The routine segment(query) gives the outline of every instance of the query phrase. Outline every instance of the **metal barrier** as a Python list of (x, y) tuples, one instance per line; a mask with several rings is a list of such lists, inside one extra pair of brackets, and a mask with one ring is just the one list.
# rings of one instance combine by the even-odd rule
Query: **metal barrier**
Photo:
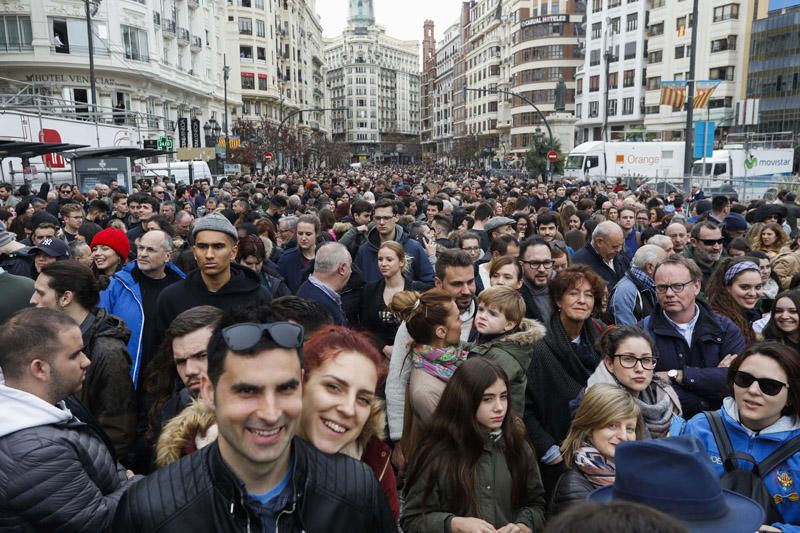
[(704, 177), (693, 177), (689, 179), (679, 178), (625, 178), (626, 183), (631, 187), (635, 188), (636, 179), (642, 180), (640, 185), (664, 194), (673, 190), (686, 194), (690, 192), (691, 184), (698, 183), (708, 199), (715, 194), (724, 194), (742, 201), (759, 200), (759, 199), (774, 200), (780, 190), (786, 190), (800, 194), (800, 176), (794, 176), (779, 176), (768, 178), (761, 177), (751, 178), (740, 177), (719, 179), (710, 176)]

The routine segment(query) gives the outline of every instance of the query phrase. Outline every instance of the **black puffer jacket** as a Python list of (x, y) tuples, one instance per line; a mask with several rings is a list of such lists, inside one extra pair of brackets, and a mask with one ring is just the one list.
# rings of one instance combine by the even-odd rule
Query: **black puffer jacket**
[(124, 467), (115, 462), (105, 444), (95, 431), (72, 416), (69, 411), (53, 406), (30, 394), (0, 385), (0, 403), (3, 407), (0, 419), (0, 532), (63, 531), (103, 532), (108, 529), (122, 494), (131, 484), (126, 475)]
[[(239, 481), (224, 462), (220, 454), (218, 444), (214, 443), (197, 452), (153, 473), (127, 493), (121, 502), (113, 524), (115, 533), (210, 531), (223, 532), (262, 531), (259, 520), (249, 509)], [(300, 532), (395, 533), (397, 529), (376, 477), (366, 464), (346, 456), (323, 454), (301, 439), (295, 438), (293, 442), (293, 471), (294, 497), (278, 515), (275, 530), (283, 533)]]
[(84, 343), (84, 351), (91, 361), (84, 384), (78, 398), (95, 418), (114, 444), (116, 457), (124, 458), (136, 437), (137, 409), (132, 381), (130, 377), (131, 360), (127, 347), (131, 332), (122, 320), (103, 309), (97, 309), (94, 313), (90, 313), (81, 325), (81, 331)]

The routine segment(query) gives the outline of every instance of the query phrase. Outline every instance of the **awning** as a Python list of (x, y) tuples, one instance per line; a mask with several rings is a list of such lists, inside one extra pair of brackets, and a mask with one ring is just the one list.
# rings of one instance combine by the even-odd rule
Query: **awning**
[[(152, 157), (174, 153), (174, 151), (157, 149), (141, 148), (134, 146), (120, 146), (116, 147), (108, 147), (94, 148), (78, 147), (80, 148), (61, 154), (68, 159), (99, 158), (127, 157), (133, 160)], [(0, 146), (1, 151), (3, 146)]]
[(67, 151), (83, 149), (88, 145), (64, 143), (51, 143), (20, 141), (0, 140), (0, 159), (9, 157), (28, 158), (36, 157), (50, 153), (59, 153)]

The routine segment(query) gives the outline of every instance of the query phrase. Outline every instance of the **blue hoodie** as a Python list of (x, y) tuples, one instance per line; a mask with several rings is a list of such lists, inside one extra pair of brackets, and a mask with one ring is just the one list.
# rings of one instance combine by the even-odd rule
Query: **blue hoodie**
[[(133, 278), (132, 271), (137, 265), (136, 261), (131, 261), (124, 268), (113, 275), (107, 288), (100, 293), (100, 302), (99, 307), (105, 309), (111, 314), (123, 319), (132, 333), (128, 345), (128, 351), (131, 357), (131, 377), (136, 388), (141, 367), (142, 355), (142, 336), (144, 325), (144, 312), (142, 306), (142, 298), (139, 283)], [(182, 279), (186, 277), (184, 273), (172, 263), (168, 262), (166, 266)]]
[[(402, 245), (410, 262), (410, 267), (407, 274), (411, 280), (433, 286), (435, 276), (433, 267), (421, 244), (407, 236), (401, 226), (396, 226), (394, 240)], [(376, 227), (368, 231), (367, 240), (359, 248), (354, 262), (359, 268), (366, 283), (376, 282), (382, 278), (378, 266), (377, 255), (380, 244), (380, 237)]]
[[(743, 426), (739, 421), (738, 407), (733, 397), (726, 397), (720, 412), (723, 423), (730, 439), (733, 450), (744, 452), (750, 455), (758, 462), (762, 461), (786, 441), (800, 434), (800, 422), (794, 422), (790, 416), (784, 416), (770, 426), (756, 433)], [(800, 502), (790, 500), (800, 495), (800, 453), (797, 453), (763, 479), (771, 496), (780, 495), (782, 503), (776, 504), (786, 523), (774, 523), (770, 525), (786, 532), (800, 533)], [(687, 422), (677, 417), (673, 421), (670, 436), (685, 434), (694, 435), (702, 441), (715, 471), (722, 477), (724, 471), (718, 447), (706, 416), (700, 413)], [(739, 467), (743, 469), (750, 469), (752, 464), (740, 460)]]

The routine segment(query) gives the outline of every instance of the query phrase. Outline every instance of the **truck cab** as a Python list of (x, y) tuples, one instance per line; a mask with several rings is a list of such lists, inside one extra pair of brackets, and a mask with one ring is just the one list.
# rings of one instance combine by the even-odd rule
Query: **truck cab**
[(582, 144), (574, 148), (568, 155), (566, 159), (564, 171), (564, 176), (571, 179), (583, 179), (585, 176), (594, 181), (604, 178), (605, 174), (605, 149), (603, 141), (591, 141)]

